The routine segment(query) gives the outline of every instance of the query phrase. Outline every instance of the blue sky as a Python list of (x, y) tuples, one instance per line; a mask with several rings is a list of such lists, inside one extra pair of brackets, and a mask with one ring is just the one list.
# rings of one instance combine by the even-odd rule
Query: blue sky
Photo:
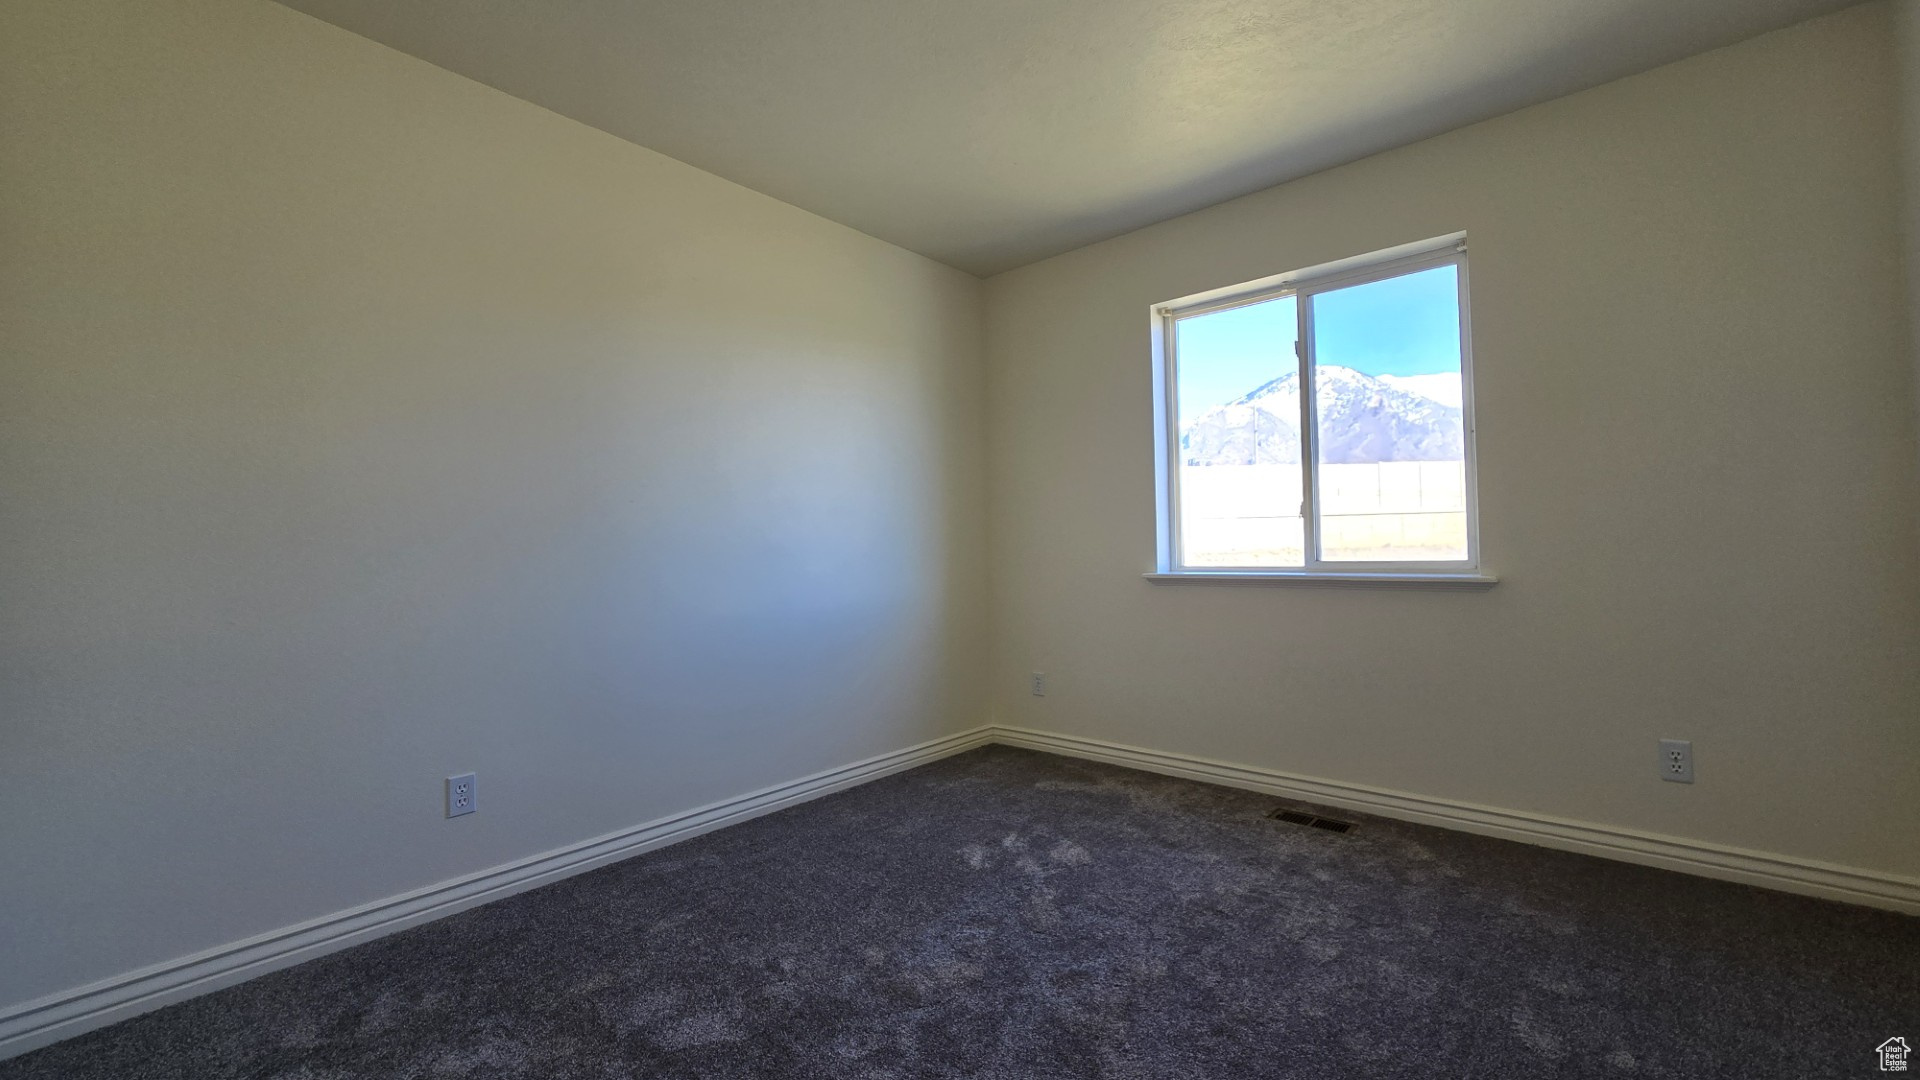
[[(1349, 367), (1371, 375), (1419, 375), (1459, 370), (1459, 335), (1456, 268), (1446, 265), (1417, 273), (1319, 294), (1314, 298), (1318, 362)], [(1180, 422), (1183, 426), (1204, 410), (1233, 399), (1295, 368), (1296, 299), (1285, 298), (1180, 320), (1177, 325), (1178, 340)]]

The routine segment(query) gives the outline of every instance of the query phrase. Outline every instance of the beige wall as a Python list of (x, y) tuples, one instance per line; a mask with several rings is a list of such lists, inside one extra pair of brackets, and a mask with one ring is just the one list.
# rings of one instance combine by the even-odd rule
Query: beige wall
[(1907, 275), (1909, 328), (1915, 369), (1915, 406), (1920, 411), (1920, 0), (1891, 0), (1897, 22), (1896, 44), (1899, 74), (1898, 92), (1900, 128), (1903, 226), (1905, 238), (1905, 263)]
[[(1364, 784), (1906, 874), (1920, 870), (1920, 611), (1912, 380), (1901, 289), (1891, 10), (1875, 3), (1215, 207), (991, 279), (988, 288), (996, 645), (993, 692), (1002, 722)], [(1155, 559), (1149, 304), (1464, 229), (1471, 247), (1484, 557), (1505, 581), (1487, 594), (1166, 587), (1141, 580)], [(1656, 740), (1693, 739), (1700, 781), (1690, 787), (1657, 780)], [(1026, 672), (1049, 672), (1048, 697), (1026, 694)]]
[[(979, 281), (261, 0), (18, 0), (0, 6), (0, 800), (0, 1007), (404, 891), (981, 723), (984, 625)], [(468, 768), (480, 774), (481, 813), (451, 823), (441, 818), (441, 777)]]

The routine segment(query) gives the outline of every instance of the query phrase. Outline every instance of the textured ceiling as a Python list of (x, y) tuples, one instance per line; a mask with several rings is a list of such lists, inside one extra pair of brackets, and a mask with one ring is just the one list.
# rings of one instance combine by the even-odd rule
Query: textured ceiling
[(630, 0), (281, 0), (290, 6), (537, 104), (954, 266), (985, 276), (1222, 200), (1847, 6), (1848, 0)]

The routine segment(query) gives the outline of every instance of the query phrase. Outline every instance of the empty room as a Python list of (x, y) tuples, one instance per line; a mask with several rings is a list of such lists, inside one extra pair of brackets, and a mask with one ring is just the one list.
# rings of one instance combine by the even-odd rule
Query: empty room
[(1239, 1080), (1862, 1077), (1920, 1069), (1920, 0), (0, 0), (0, 1080), (919, 1080)]

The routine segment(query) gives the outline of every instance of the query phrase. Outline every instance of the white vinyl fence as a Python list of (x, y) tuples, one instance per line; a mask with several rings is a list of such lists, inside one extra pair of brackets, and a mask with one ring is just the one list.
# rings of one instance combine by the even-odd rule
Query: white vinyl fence
[[(1323, 549), (1325, 558), (1409, 561), (1464, 558), (1466, 547), (1464, 463), (1457, 460), (1320, 466)], [(1302, 556), (1301, 471), (1299, 465), (1242, 465), (1238, 466), (1183, 466), (1180, 475), (1182, 543), (1188, 565), (1299, 565)]]

